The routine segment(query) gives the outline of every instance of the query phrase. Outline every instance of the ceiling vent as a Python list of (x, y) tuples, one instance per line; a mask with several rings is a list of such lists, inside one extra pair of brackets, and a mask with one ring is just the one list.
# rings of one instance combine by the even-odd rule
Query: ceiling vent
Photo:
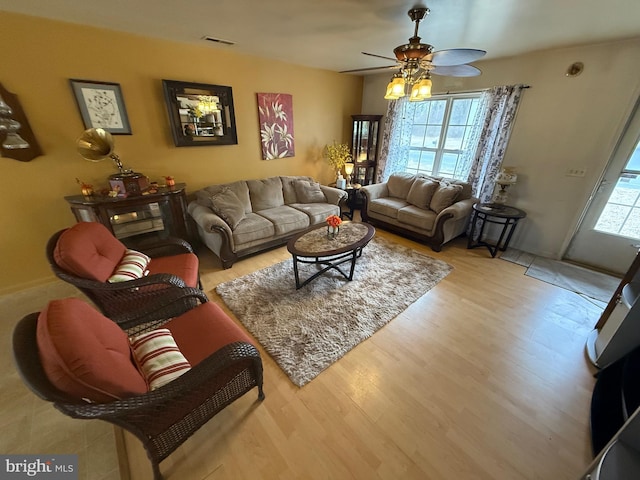
[(235, 42), (227, 40), (216, 38), (209, 36), (205, 36), (201, 38), (203, 39), (214, 43), (218, 43), (231, 46), (231, 45), (235, 45)]

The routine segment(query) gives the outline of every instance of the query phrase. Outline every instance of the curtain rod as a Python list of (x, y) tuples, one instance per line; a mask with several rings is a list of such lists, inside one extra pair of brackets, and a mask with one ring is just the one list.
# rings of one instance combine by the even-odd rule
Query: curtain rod
[[(434, 95), (442, 94), (441, 95), (459, 94), (478, 93), (487, 91), (491, 89), (491, 87), (487, 88), (473, 90), (457, 91), (448, 91), (440, 93), (434, 93)], [(531, 86), (525, 84), (521, 87), (527, 89), (531, 88)]]

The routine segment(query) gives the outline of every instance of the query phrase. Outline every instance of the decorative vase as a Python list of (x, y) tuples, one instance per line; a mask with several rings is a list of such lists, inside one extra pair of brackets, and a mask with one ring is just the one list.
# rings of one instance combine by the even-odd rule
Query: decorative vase
[(339, 226), (335, 226), (328, 225), (327, 228), (327, 234), (328, 238), (334, 238), (338, 235), (339, 231)]

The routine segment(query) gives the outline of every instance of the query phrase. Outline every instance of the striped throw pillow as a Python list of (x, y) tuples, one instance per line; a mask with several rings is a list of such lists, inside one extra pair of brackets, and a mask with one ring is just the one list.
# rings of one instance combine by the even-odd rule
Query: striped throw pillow
[(192, 367), (180, 351), (169, 329), (158, 329), (132, 338), (130, 342), (137, 365), (148, 383), (150, 390), (154, 390), (170, 382), (188, 371)]
[(127, 281), (137, 279), (147, 275), (148, 273), (147, 267), (151, 259), (146, 255), (131, 249), (127, 249), (122, 259), (108, 280), (111, 283)]

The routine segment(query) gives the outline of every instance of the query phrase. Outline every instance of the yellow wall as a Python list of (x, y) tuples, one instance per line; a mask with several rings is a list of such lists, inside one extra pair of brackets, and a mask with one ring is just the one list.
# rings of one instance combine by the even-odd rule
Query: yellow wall
[[(324, 145), (335, 140), (347, 142), (350, 134), (350, 115), (361, 112), (362, 78), (235, 54), (232, 47), (216, 47), (174, 43), (92, 28), (0, 12), (0, 28), (3, 45), (1, 84), (11, 92), (17, 94), (45, 155), (25, 163), (0, 157), (3, 175), (3, 200), (0, 204), (2, 276), (0, 280), (0, 294), (50, 280), (52, 276), (45, 258), (46, 241), (52, 233), (75, 222), (64, 196), (80, 193), (75, 177), (97, 186), (106, 186), (106, 178), (115, 171), (112, 162), (91, 163), (84, 160), (75, 152), (75, 141), (84, 128), (69, 82), (70, 78), (120, 83), (133, 134), (115, 136), (116, 150), (124, 164), (156, 180), (172, 174), (178, 182), (186, 182), (190, 192), (209, 184), (276, 175), (309, 175), (324, 183), (330, 183), (333, 173), (321, 156)], [(164, 79), (232, 86), (238, 135), (238, 146), (175, 147), (171, 136), (161, 83)], [(294, 124), (296, 157), (262, 161), (256, 97), (257, 92), (289, 93), (293, 96)]]

